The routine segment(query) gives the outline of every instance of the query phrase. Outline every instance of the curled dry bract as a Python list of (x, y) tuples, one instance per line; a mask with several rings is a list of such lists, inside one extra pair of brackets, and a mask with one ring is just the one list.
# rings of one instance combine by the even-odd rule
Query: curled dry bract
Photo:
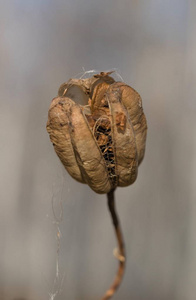
[(122, 82), (117, 82), (110, 76), (111, 72), (106, 73), (102, 72), (88, 79), (71, 79), (67, 82), (61, 85), (57, 97), (53, 99), (49, 109), (47, 126), (47, 130), (49, 134), (55, 150), (61, 161), (71, 176), (79, 182), (86, 183), (97, 193), (107, 193), (118, 186), (127, 186), (131, 184), (136, 180), (138, 167), (144, 156), (147, 129), (146, 120), (143, 110), (141, 97), (134, 89)]

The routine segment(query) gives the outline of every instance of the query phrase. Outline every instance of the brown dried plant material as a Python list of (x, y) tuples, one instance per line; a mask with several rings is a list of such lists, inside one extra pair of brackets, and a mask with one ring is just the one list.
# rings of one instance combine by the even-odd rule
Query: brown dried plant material
[(119, 265), (118, 270), (112, 285), (106, 292), (101, 300), (108, 300), (114, 295), (122, 280), (125, 268), (125, 249), (123, 237), (115, 207), (114, 191), (117, 186), (127, 186), (131, 184), (136, 180), (138, 167), (144, 156), (147, 129), (146, 120), (143, 110), (141, 97), (134, 89), (122, 82), (117, 82), (109, 75), (113, 72), (102, 72), (87, 79), (71, 79), (60, 86), (57, 97), (52, 100), (48, 114), (47, 130), (50, 136), (51, 141), (58, 156), (68, 172), (73, 178), (82, 183), (87, 183), (96, 193), (107, 193), (108, 207), (111, 215), (118, 244), (118, 250), (116, 256), (119, 261)]
[(71, 176), (79, 182), (86, 183), (97, 193), (108, 193), (113, 190), (118, 186), (127, 186), (131, 184), (136, 180), (138, 167), (144, 156), (147, 129), (146, 120), (143, 110), (141, 97), (134, 89), (122, 82), (117, 82), (110, 76), (111, 72), (103, 72), (86, 79), (71, 79), (67, 82), (61, 85), (57, 97), (53, 99), (49, 109), (47, 126), (47, 130), (49, 134), (55, 150), (61, 161)]

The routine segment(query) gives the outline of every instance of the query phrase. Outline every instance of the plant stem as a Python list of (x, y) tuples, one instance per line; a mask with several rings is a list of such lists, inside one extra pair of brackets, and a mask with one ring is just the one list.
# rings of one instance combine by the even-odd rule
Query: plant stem
[(106, 292), (102, 299), (100, 300), (106, 300), (111, 298), (114, 294), (118, 288), (122, 280), (125, 269), (125, 247), (124, 245), (122, 232), (120, 226), (119, 220), (116, 211), (115, 206), (114, 189), (107, 194), (108, 204), (108, 206), (111, 216), (114, 227), (115, 232), (118, 244), (118, 250), (117, 255), (114, 255), (118, 258), (119, 262), (119, 265), (117, 273), (112, 285), (111, 286)]

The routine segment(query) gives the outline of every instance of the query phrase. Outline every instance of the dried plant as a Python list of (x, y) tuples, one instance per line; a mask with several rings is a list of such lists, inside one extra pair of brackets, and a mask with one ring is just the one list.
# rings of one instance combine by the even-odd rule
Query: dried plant
[(119, 285), (123, 276), (125, 265), (125, 252), (122, 234), (115, 209), (114, 192), (117, 186), (124, 187), (130, 185), (136, 180), (137, 176), (138, 167), (144, 156), (147, 129), (146, 120), (143, 110), (141, 97), (134, 89), (122, 82), (117, 82), (109, 75), (113, 72), (103, 72), (86, 79), (71, 79), (60, 86), (57, 97), (53, 99), (49, 109), (47, 126), (47, 130), (50, 136), (51, 141), (58, 156), (68, 172), (73, 178), (82, 183), (86, 183), (97, 193), (107, 193), (108, 205), (113, 222), (118, 243), (118, 250), (117, 257), (119, 261), (119, 269), (113, 284), (101, 300), (108, 299), (112, 297)]

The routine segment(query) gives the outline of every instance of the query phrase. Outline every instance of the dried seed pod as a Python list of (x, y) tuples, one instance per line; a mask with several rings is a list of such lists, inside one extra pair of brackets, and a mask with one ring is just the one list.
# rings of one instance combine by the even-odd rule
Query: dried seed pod
[(122, 82), (117, 82), (110, 76), (111, 72), (103, 72), (86, 79), (71, 79), (67, 82), (61, 85), (57, 97), (53, 99), (49, 109), (47, 126), (47, 130), (49, 134), (55, 150), (61, 161), (71, 176), (80, 182), (88, 184), (96, 193), (107, 193), (119, 186), (127, 186), (131, 184), (136, 180), (138, 167), (144, 157), (146, 137), (147, 130), (146, 119), (143, 111), (141, 98), (137, 92), (129, 86)]

